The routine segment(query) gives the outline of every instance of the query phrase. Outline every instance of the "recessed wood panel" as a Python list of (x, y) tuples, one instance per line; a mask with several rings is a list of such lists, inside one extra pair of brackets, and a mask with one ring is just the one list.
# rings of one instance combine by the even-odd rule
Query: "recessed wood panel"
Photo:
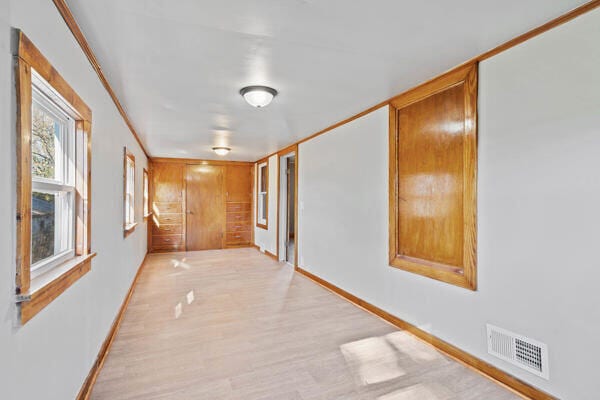
[(470, 65), (449, 74), (405, 94), (392, 102), (390, 112), (390, 265), (436, 279), (472, 289), (476, 288), (476, 133), (477, 65)]
[(182, 164), (160, 163), (154, 163), (153, 166), (152, 176), (153, 186), (153, 201), (160, 203), (181, 203), (183, 199), (183, 194), (184, 174), (185, 166)]
[(225, 167), (209, 165), (188, 165), (186, 175), (186, 201), (187, 205), (186, 245), (187, 250), (191, 251), (196, 250), (219, 249), (223, 247), (225, 224), (225, 202), (224, 179)]
[(226, 211), (228, 212), (232, 212), (236, 213), (237, 212), (241, 212), (250, 211), (251, 205), (249, 202), (243, 203), (233, 203), (227, 202), (226, 207)]
[(226, 165), (226, 202), (247, 203), (249, 204), (251, 200), (252, 182), (252, 165)]

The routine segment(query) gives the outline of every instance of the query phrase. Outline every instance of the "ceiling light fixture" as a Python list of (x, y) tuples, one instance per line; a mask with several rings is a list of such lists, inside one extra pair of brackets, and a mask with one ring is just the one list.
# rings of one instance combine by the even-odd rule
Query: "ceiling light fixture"
[(248, 86), (240, 89), (240, 94), (243, 96), (247, 103), (254, 107), (260, 108), (268, 105), (278, 93), (275, 89), (265, 86)]
[(220, 147), (213, 147), (212, 149), (217, 155), (222, 156), (227, 155), (230, 151), (231, 149), (232, 148), (219, 146)]

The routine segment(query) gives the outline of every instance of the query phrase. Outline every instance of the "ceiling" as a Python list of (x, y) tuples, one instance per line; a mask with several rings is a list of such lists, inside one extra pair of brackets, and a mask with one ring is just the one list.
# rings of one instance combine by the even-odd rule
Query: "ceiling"
[[(233, 151), (224, 159), (254, 161), (376, 104), (570, 10), (586, 2), (582, 0), (438, 0), (418, 1), (396, 0), (176, 0), (66, 0), (97, 57), (104, 71), (151, 156), (217, 159), (210, 147), (227, 144)], [(246, 85), (269, 85), (280, 92), (271, 105), (263, 109), (251, 108), (237, 92)]]

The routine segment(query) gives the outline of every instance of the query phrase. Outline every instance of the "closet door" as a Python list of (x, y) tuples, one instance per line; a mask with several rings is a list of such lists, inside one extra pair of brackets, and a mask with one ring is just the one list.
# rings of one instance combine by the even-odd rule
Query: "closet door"
[(188, 251), (215, 249), (223, 249), (224, 242), (225, 220), (225, 198), (224, 177), (225, 167), (221, 166), (201, 165), (188, 165), (186, 172), (186, 247)]

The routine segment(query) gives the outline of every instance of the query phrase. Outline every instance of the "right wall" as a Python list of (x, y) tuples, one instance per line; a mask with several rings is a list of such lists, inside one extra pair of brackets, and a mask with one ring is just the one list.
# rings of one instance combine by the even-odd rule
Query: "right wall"
[[(600, 392), (598, 369), (600, 327), (600, 135), (600, 8), (482, 62), (479, 67), (478, 124), (478, 291), (471, 291), (388, 266), (388, 107), (382, 108), (299, 145), (299, 266), (315, 275), (509, 373), (562, 399), (595, 400)], [(538, 377), (487, 354), (486, 323), (490, 323), (546, 343), (549, 349), (550, 380)]]

